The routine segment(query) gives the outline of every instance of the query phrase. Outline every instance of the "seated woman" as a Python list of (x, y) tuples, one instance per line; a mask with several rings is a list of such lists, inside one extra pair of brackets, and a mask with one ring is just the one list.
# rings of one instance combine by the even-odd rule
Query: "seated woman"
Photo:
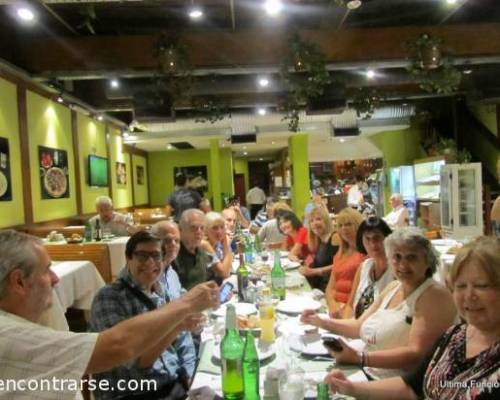
[(500, 399), (500, 315), (498, 311), (500, 304), (500, 239), (492, 237), (482, 237), (465, 246), (456, 257), (450, 272), (454, 302), (461, 317), (466, 322), (451, 327), (428, 353), (428, 356), (413, 373), (380, 381), (359, 383), (350, 382), (340, 371), (333, 371), (325, 379), (330, 385), (332, 391), (350, 395), (359, 399), (390, 399), (411, 400), (422, 398), (433, 400), (452, 399), (463, 400)]
[(384, 240), (392, 231), (384, 220), (374, 216), (371, 216), (361, 223), (357, 233), (357, 248), (361, 253), (365, 253), (369, 256), (361, 265), (354, 278), (353, 284), (350, 296), (343, 315), (344, 318), (359, 318), (370, 305), (377, 299), (388, 284), (394, 280), (392, 272), (388, 266), (388, 262), (384, 247)]
[(224, 280), (230, 276), (233, 258), (229, 239), (226, 233), (225, 220), (221, 214), (216, 212), (208, 212), (205, 216), (205, 229), (206, 239), (202, 240), (201, 245), (202, 248), (212, 260), (209, 267), (213, 268), (214, 274)]
[(454, 322), (456, 314), (451, 295), (447, 289), (434, 281), (432, 277), (439, 263), (439, 257), (429, 241), (418, 228), (407, 227), (398, 229), (385, 239), (385, 245), (393, 273), (396, 279), (393, 283), (389, 284), (381, 295), (362, 315), (359, 319), (323, 319), (310, 310), (304, 312), (302, 318), (304, 322), (315, 325), (347, 337), (360, 338), (367, 344), (367, 351), (359, 353), (342, 341), (343, 351), (334, 352), (337, 362), (358, 364), (367, 367), (365, 371), (375, 377), (388, 377), (401, 375), (402, 369), (412, 367), (424, 358), (428, 350), (435, 342)]
[(282, 211), (291, 211), (290, 207), (284, 202), (275, 202), (269, 210), (269, 218), (258, 231), (257, 235), (262, 243), (269, 248), (280, 248), (285, 237), (279, 230), (277, 219), (279, 215)]
[(337, 216), (337, 223), (340, 242), (339, 250), (335, 255), (333, 261), (333, 265), (325, 294), (328, 305), (330, 315), (336, 317), (341, 317), (348, 301), (352, 288), (352, 284), (358, 268), (366, 256), (356, 250), (356, 236), (358, 228), (363, 220), (362, 215), (357, 211), (351, 208), (344, 208)]
[(309, 249), (311, 253), (304, 262), (304, 266), (299, 268), (299, 272), (306, 277), (312, 288), (316, 288), (325, 291), (327, 285), (333, 262), (333, 258), (338, 249), (338, 238), (335, 238), (333, 227), (329, 214), (324, 207), (319, 206), (311, 209), (307, 217), (309, 222), (309, 227), (307, 241)]
[(307, 244), (307, 229), (302, 224), (298, 217), (291, 211), (282, 211), (278, 217), (278, 225), (279, 231), (286, 236), (282, 244), (282, 249), (289, 252), (288, 258), (293, 261), (304, 260), (309, 256), (309, 250)]

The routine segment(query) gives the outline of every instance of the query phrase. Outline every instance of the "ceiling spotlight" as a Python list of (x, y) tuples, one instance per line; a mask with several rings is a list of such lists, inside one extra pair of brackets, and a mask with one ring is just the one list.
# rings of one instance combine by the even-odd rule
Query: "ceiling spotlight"
[(122, 135), (123, 138), (128, 138), (129, 136), (129, 132), (128, 131), (124, 131)]
[(119, 81), (116, 79), (112, 79), (110, 82), (110, 86), (113, 88), (118, 88), (119, 86)]
[(259, 161), (263, 161), (263, 160), (262, 156), (260, 159), (259, 157)]
[(267, 14), (271, 16), (277, 16), (282, 10), (283, 6), (280, 0), (266, 0), (263, 6)]
[(471, 69), (467, 69), (462, 72), (465, 74), (471, 74), (473, 71)]
[(198, 7), (194, 7), (190, 9), (188, 13), (189, 17), (194, 20), (200, 19), (203, 15), (203, 11), (199, 8)]
[(22, 8), (17, 9), (17, 17), (23, 21), (30, 22), (34, 20), (34, 14), (32, 10), (26, 7), (22, 7)]
[(166, 148), (169, 150), (173, 149), (173, 146), (170, 144), (168, 144)]
[(245, 155), (245, 156), (249, 153), (245, 151), (244, 153), (243, 151), (243, 155)]
[(258, 110), (258, 114), (262, 116), (266, 115), (267, 114), (267, 110), (264, 108), (259, 108)]
[(362, 1), (360, 0), (349, 0), (346, 5), (348, 9), (353, 10), (357, 9), (358, 8), (362, 5)]
[(63, 103), (64, 101), (63, 97), (62, 96), (58, 96), (57, 98), (57, 102), (59, 103)]
[(98, 121), (102, 121), (103, 120), (103, 116), (102, 115), (98, 115), (97, 118)]
[(345, 141), (344, 137), (343, 139), (342, 137), (339, 141), (341, 142), (339, 143), (344, 143)]
[(264, 77), (262, 77), (258, 79), (258, 83), (260, 87), (267, 87), (269, 84), (269, 79)]
[(372, 69), (368, 69), (366, 72), (366, 77), (369, 79), (373, 79), (375, 76), (375, 71)]
[(446, 0), (448, 4), (452, 5), (456, 4), (457, 0)]

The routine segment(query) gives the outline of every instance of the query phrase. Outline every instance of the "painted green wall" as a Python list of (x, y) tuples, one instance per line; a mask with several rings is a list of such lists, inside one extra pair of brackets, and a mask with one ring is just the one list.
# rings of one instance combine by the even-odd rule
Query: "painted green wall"
[(304, 210), (306, 205), (310, 199), (309, 189), (310, 189), (309, 165), (308, 150), (308, 134), (292, 134), (288, 139), (289, 151), (289, 156), (292, 168), (292, 185), (291, 189), (292, 199), (292, 207), (299, 218), (302, 219), (304, 215)]
[(384, 192), (385, 198), (385, 210), (390, 210), (389, 202), (390, 190), (389, 168), (402, 165), (412, 165), (414, 160), (426, 157), (425, 152), (419, 142), (419, 130), (418, 126), (411, 126), (410, 128), (402, 130), (380, 132), (369, 137), (373, 143), (382, 151), (384, 159), (384, 171), (386, 178), (386, 184)]
[(8, 140), (10, 156), (10, 167), (12, 190), (12, 201), (0, 201), (0, 228), (9, 226), (20, 225), (24, 223), (24, 211), (22, 187), (21, 157), (20, 150), (17, 101), (17, 93), (16, 86), (5, 80), (0, 79), (0, 137), (7, 138)]
[[(159, 152), (151, 152), (148, 157), (150, 196), (150, 202), (152, 206), (165, 206), (167, 197), (174, 191), (174, 167), (199, 166), (203, 165), (207, 167), (208, 180), (210, 183), (211, 175), (211, 171), (209, 163), (210, 157), (210, 152), (208, 149), (198, 150), (178, 150)], [(212, 199), (212, 190), (209, 185), (206, 196)]]
[(80, 181), (82, 204), (82, 214), (95, 213), (95, 199), (100, 196), (108, 196), (108, 187), (91, 187), (88, 183), (88, 157), (90, 154), (106, 158), (107, 157), (106, 148), (106, 139), (105, 126), (94, 119), (79, 113), (77, 115), (77, 126), (79, 153)]
[(220, 149), (221, 177), (221, 192), (226, 195), (234, 195), (233, 167), (232, 150), (229, 148)]
[(495, 103), (488, 105), (479, 105), (470, 107), (470, 110), (474, 115), (489, 131), (498, 136), (497, 118), (496, 107)]
[[(132, 157), (133, 176), (134, 194), (134, 205), (145, 205), (149, 203), (149, 196), (148, 173), (147, 162), (146, 158), (135, 154), (133, 154)], [(137, 181), (137, 166), (142, 166), (144, 171), (144, 179), (143, 184), (139, 185)]]
[[(124, 153), (122, 149), (123, 145), (121, 133), (118, 129), (109, 127), (108, 134), (109, 134), (110, 150), (110, 163), (112, 195), (113, 204), (116, 209), (130, 207), (133, 205), (132, 192), (132, 181), (130, 156), (128, 153)], [(116, 162), (126, 163), (126, 184), (118, 184), (116, 178)]]
[(245, 159), (233, 159), (233, 163), (234, 171), (235, 174), (244, 174), (245, 190), (245, 194), (250, 189), (249, 178), (248, 161)]
[[(76, 214), (76, 193), (74, 161), (70, 110), (66, 107), (27, 90), (27, 123), (29, 135), (29, 143), (31, 178), (33, 216), (34, 222), (38, 222), (61, 218), (69, 217)], [(41, 195), (38, 147), (40, 145), (67, 151), (68, 160), (69, 188), (70, 198), (54, 199), (42, 200)]]

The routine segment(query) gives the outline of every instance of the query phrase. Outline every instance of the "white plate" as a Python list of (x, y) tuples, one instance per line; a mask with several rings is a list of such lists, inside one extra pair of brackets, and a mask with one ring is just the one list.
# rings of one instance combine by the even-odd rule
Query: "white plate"
[(284, 320), (280, 322), (277, 329), (280, 334), (285, 335), (289, 335), (289, 334), (302, 336), (308, 334), (314, 335), (318, 333), (318, 328), (308, 324), (304, 324), (300, 321), (300, 317), (295, 318), (289, 318)]
[(227, 304), (233, 304), (235, 307), (237, 316), (238, 315), (245, 315), (245, 316), (257, 313), (257, 309), (255, 305), (250, 303), (228, 303), (223, 305), (213, 312), (214, 315), (225, 318), (226, 312), (226, 308)]
[(301, 275), (293, 275), (291, 276), (286, 276), (285, 283), (286, 288), (296, 288), (300, 287), (304, 284), (305, 278)]
[(434, 239), (430, 242), (435, 246), (453, 246), (457, 244), (457, 243), (455, 240), (451, 239)]
[(295, 298), (287, 299), (280, 301), (276, 307), (277, 311), (289, 314), (300, 314), (306, 309), (317, 310), (321, 307), (321, 303), (318, 302), (309, 298), (297, 297)]
[(300, 262), (288, 260), (289, 259), (285, 259), (281, 261), (282, 267), (286, 270), (291, 270), (299, 268), (301, 264), (300, 263)]
[(288, 257), (289, 252), (287, 251), (280, 251), (280, 257), (283, 258)]
[(291, 340), (290, 343), (290, 347), (294, 350), (303, 354), (307, 356), (327, 356), (329, 355), (328, 351), (321, 340), (318, 335), (315, 340), (311, 341)]
[[(275, 353), (275, 349), (273, 344), (264, 343), (259, 341), (256, 341), (257, 350), (260, 362), (261, 361), (271, 358)], [(212, 356), (217, 360), (220, 360), (221, 356), (220, 355), (220, 344), (218, 345), (214, 345), (213, 350)]]

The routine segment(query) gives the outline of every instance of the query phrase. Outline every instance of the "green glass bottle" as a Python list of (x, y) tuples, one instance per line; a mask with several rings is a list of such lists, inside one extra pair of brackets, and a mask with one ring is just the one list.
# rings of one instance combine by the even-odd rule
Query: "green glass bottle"
[(328, 386), (326, 383), (318, 383), (317, 386), (317, 400), (328, 400), (330, 399), (329, 395)]
[(261, 256), (260, 255), (262, 252), (262, 247), (260, 239), (258, 235), (256, 235), (254, 241), (254, 251), (257, 256)]
[(277, 249), (274, 254), (274, 260), (273, 267), (271, 271), (271, 277), (272, 289), (273, 295), (281, 300), (285, 299), (286, 292), (285, 287), (285, 271), (281, 265), (280, 258), (280, 253)]
[(259, 389), (259, 383), (260, 365), (254, 337), (251, 330), (247, 330), (243, 356), (243, 371), (244, 393), (244, 400), (260, 400)]
[(223, 398), (227, 400), (244, 400), (243, 365), (243, 358), (244, 344), (240, 336), (237, 327), (235, 307), (231, 304), (227, 306), (226, 315), (226, 330), (225, 335), (221, 342), (220, 347), (221, 361)]
[(249, 281), (249, 271), (245, 265), (244, 256), (241, 247), (243, 246), (239, 246), (239, 266), (236, 272), (237, 276), (238, 296), (238, 301), (242, 302), (246, 301), (246, 295), (248, 287)]

